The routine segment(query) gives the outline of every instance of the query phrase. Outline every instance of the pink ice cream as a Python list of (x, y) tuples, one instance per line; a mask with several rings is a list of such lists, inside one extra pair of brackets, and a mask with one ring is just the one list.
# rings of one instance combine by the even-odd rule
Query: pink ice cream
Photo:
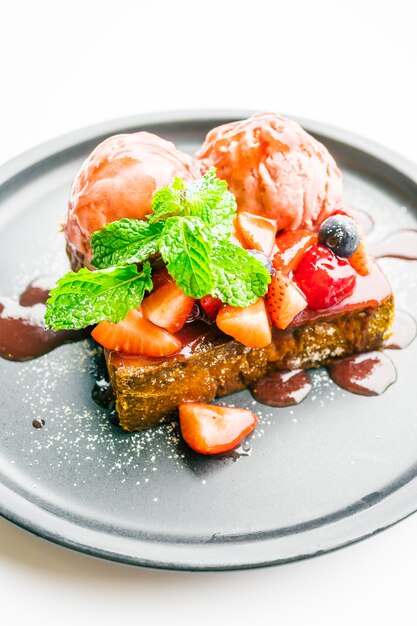
[(157, 189), (172, 183), (175, 175), (187, 180), (199, 176), (199, 171), (192, 158), (176, 149), (173, 144), (155, 135), (145, 132), (117, 135), (107, 139), (97, 146), (83, 164), (73, 183), (70, 194), (68, 216), (66, 225), (67, 249), (74, 270), (83, 265), (89, 266), (92, 256), (90, 245), (90, 235), (108, 224), (124, 217), (141, 219), (151, 212), (152, 196)]
[(259, 113), (246, 120), (230, 123), (216, 128), (209, 132), (202, 147), (195, 157), (201, 162), (203, 171), (215, 165), (219, 177), (227, 181), (230, 189), (236, 197), (239, 211), (245, 211), (278, 221), (278, 229), (303, 227), (312, 228), (340, 205), (342, 197), (342, 176), (334, 160), (325, 147), (305, 131), (295, 122), (273, 113)]

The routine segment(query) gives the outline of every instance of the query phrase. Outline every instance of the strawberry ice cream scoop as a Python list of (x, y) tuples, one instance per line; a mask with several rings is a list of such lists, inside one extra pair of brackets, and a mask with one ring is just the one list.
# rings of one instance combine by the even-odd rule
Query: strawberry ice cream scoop
[(132, 218), (143, 219), (151, 210), (152, 196), (156, 190), (172, 183), (175, 175), (186, 180), (198, 176), (199, 172), (192, 158), (176, 149), (172, 143), (147, 132), (117, 135), (107, 139), (97, 146), (83, 164), (73, 183), (70, 194), (68, 216), (65, 228), (67, 240), (67, 250), (74, 270), (84, 265), (89, 267), (92, 256), (90, 245), (90, 236), (111, 222), (124, 218)]
[(325, 147), (305, 131), (295, 122), (273, 113), (260, 113), (246, 120), (230, 123), (216, 128), (209, 132), (202, 147), (196, 156), (205, 170), (213, 166), (217, 168), (217, 175), (228, 182), (229, 188), (236, 197), (239, 211), (245, 211), (278, 221), (278, 229), (303, 227), (312, 228), (340, 205), (342, 197), (342, 176), (334, 160)]

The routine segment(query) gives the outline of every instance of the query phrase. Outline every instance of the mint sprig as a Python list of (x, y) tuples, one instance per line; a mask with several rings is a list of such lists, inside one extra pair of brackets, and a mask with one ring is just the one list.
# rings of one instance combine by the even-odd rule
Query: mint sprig
[(186, 294), (199, 299), (211, 292), (214, 287), (214, 279), (211, 264), (211, 242), (207, 227), (200, 217), (194, 216), (181, 217), (177, 216), (170, 218), (166, 221), (161, 241), (160, 251), (169, 273), (177, 284)]
[(149, 222), (155, 223), (173, 216), (193, 216), (201, 218), (210, 228), (212, 238), (224, 237), (230, 235), (234, 218), (236, 214), (236, 201), (234, 195), (228, 191), (226, 182), (216, 177), (216, 172), (214, 168), (200, 178), (186, 183), (177, 176), (171, 186), (163, 188), (155, 193), (152, 202), (152, 214), (148, 216)]
[(125, 318), (128, 312), (140, 304), (146, 291), (152, 291), (151, 268), (150, 264), (146, 261), (141, 272), (133, 265), (106, 270), (92, 272), (85, 268), (81, 269), (76, 273), (70, 272), (57, 281), (57, 286), (50, 292), (45, 317), (46, 326), (56, 330), (63, 329), (81, 329), (106, 319), (112, 322), (118, 322)]
[(244, 249), (228, 241), (221, 241), (213, 246), (211, 257), (215, 286), (211, 294), (234, 307), (244, 307), (254, 302), (266, 293), (267, 286), (270, 281), (270, 275), (264, 266)]
[[(155, 192), (152, 203), (153, 212), (146, 220), (122, 219), (111, 223), (91, 236), (93, 255), (92, 263), (98, 270), (81, 269), (77, 274), (70, 272), (59, 281), (47, 303), (46, 324), (53, 329), (85, 327), (105, 319), (116, 322), (124, 318), (129, 310), (140, 305), (146, 291), (152, 290), (151, 267), (146, 260), (155, 255), (160, 255), (173, 279), (186, 294), (197, 299), (210, 294), (235, 307), (244, 307), (253, 303), (267, 292), (270, 276), (265, 267), (246, 250), (230, 241), (234, 218), (236, 214), (236, 200), (227, 188), (227, 183), (217, 178), (214, 168), (199, 179), (187, 183), (176, 177), (172, 185)], [(143, 263), (143, 269), (138, 271), (136, 264)]]
[(148, 221), (124, 218), (118, 221), (109, 224), (101, 230), (94, 233), (91, 238), (91, 244), (94, 254), (92, 265), (98, 269), (143, 262), (150, 256), (156, 254), (159, 250), (161, 234), (163, 229), (163, 223), (159, 222), (152, 224)]

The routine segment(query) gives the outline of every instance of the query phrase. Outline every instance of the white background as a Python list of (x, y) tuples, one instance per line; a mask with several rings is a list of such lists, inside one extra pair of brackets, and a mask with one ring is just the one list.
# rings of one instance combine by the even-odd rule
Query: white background
[[(55, 135), (107, 119), (149, 111), (191, 108), (245, 108), (276, 111), (324, 121), (353, 131), (385, 144), (417, 162), (416, 104), (417, 14), (413, 2), (332, 1), (232, 2), (214, 0), (132, 1), (0, 1), (0, 163)], [(141, 570), (91, 559), (44, 542), (0, 520), (0, 620), (5, 626), (30, 625), (102, 624), (219, 624), (360, 625), (416, 624), (417, 515), (369, 540), (321, 558), (269, 569), (227, 573), (185, 574)]]

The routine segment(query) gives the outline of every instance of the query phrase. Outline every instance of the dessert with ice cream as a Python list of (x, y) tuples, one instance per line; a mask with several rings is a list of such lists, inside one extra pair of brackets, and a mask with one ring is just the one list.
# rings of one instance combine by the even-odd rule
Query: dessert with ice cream
[(367, 249), (361, 226), (343, 202), (342, 175), (326, 148), (294, 122), (268, 112), (211, 130), (194, 159), (184, 154), (167, 141), (143, 132), (111, 137), (97, 147), (83, 165), (72, 186), (66, 227), (67, 249), (74, 270), (59, 280), (47, 303), (46, 324), (54, 330), (94, 327), (92, 337), (103, 346), (121, 427), (127, 430), (146, 429), (172, 417), (178, 409), (184, 439), (198, 452), (213, 454), (232, 448), (256, 426), (256, 417), (246, 409), (206, 404), (212, 400), (249, 387), (270, 389), (259, 381), (277, 373), (327, 365), (342, 357), (381, 348), (393, 320), (393, 295), (385, 276)]

